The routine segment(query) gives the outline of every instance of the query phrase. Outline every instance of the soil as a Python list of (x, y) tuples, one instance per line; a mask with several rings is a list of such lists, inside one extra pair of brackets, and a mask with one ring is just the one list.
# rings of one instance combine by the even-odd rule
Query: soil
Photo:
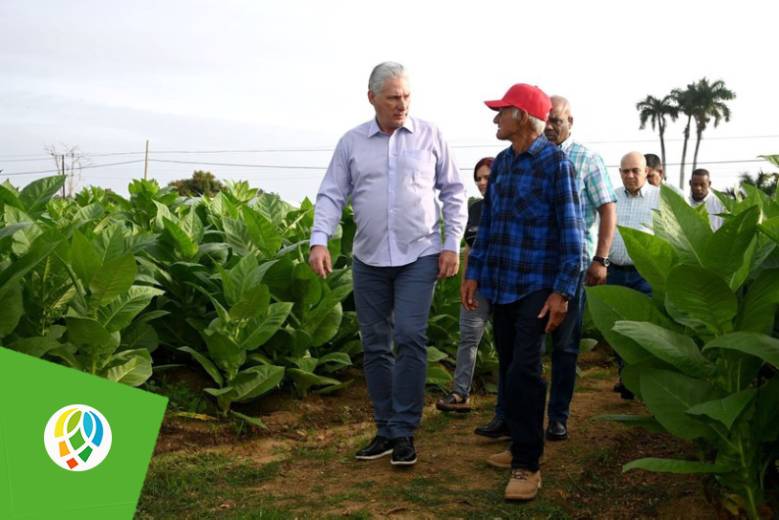
[[(152, 464), (170, 454), (214, 452), (256, 465), (277, 464), (275, 475), (252, 486), (249, 492), (273, 507), (299, 517), (422, 518), (563, 518), (586, 519), (660, 518), (711, 519), (722, 515), (706, 498), (703, 482), (699, 477), (633, 471), (622, 474), (622, 465), (641, 456), (694, 458), (693, 448), (664, 434), (652, 433), (598, 418), (603, 415), (645, 413), (641, 403), (623, 400), (611, 390), (616, 378), (614, 370), (597, 351), (582, 355), (580, 375), (569, 421), (569, 439), (561, 442), (547, 442), (541, 468), (544, 484), (537, 500), (522, 505), (503, 502), (503, 490), (509, 473), (486, 465), (485, 458), (506, 448), (505, 442), (487, 440), (473, 434), (474, 428), (491, 420), (495, 396), (473, 395), (474, 410), (468, 414), (441, 414), (433, 405), (439, 394), (428, 394), (422, 425), (414, 438), (419, 460), (414, 467), (402, 470), (391, 467), (387, 458), (366, 462), (353, 460), (353, 453), (372, 438), (375, 433), (366, 388), (357, 370), (353, 374), (355, 384), (335, 395), (311, 395), (302, 400), (282, 395), (263, 400), (260, 412), (268, 431), (239, 432), (221, 423), (194, 421), (170, 415), (166, 418)], [(222, 506), (229, 509), (236, 505), (228, 498)]]

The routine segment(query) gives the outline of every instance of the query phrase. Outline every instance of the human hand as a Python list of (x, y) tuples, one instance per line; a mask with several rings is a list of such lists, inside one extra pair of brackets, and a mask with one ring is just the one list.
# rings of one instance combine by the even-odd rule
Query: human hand
[(607, 268), (599, 262), (595, 262), (593, 261), (590, 265), (587, 271), (586, 276), (586, 286), (592, 286), (601, 285), (606, 283), (607, 275)]
[(311, 247), (309, 255), (309, 264), (316, 275), (322, 278), (324, 278), (332, 272), (332, 262), (330, 253), (326, 246), (316, 245)]
[(562, 322), (567, 314), (568, 306), (568, 302), (559, 292), (552, 292), (546, 300), (538, 316), (539, 319), (544, 318), (548, 313), (549, 317), (545, 330), (546, 333), (550, 333), (556, 329)]
[(474, 280), (467, 279), (462, 282), (460, 290), (461, 301), (464, 308), (470, 311), (475, 310), (478, 306), (475, 296), (478, 287), (478, 283)]
[(439, 268), (437, 278), (439, 279), (451, 277), (457, 274), (459, 267), (459, 258), (458, 254), (452, 251), (444, 250), (439, 255), (438, 266)]

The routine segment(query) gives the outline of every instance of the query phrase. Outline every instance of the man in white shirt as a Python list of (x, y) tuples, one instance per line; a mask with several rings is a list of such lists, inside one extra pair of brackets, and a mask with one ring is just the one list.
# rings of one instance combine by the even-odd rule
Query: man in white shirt
[(705, 205), (709, 218), (711, 227), (715, 231), (721, 227), (723, 219), (717, 215), (725, 212), (725, 209), (721, 202), (716, 195), (712, 193), (710, 189), (711, 185), (710, 175), (707, 169), (696, 169), (692, 173), (689, 183), (691, 192), (689, 199), (690, 205), (694, 207)]

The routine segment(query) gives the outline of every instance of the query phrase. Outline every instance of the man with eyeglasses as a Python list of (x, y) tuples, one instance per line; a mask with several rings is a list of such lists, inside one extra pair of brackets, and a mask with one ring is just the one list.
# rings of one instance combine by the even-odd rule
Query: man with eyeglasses
[[(660, 189), (647, 182), (647, 172), (646, 159), (642, 153), (633, 151), (622, 157), (619, 171), (624, 188), (616, 190), (617, 226), (627, 227), (652, 233), (652, 210), (658, 208), (660, 201)], [(623, 239), (618, 229), (614, 236), (609, 255), (610, 263), (608, 267), (607, 284), (625, 286), (651, 296), (652, 288), (636, 269), (628, 253)], [(621, 379), (613, 389), (620, 393), (623, 399), (632, 399), (633, 395), (623, 384)], [(617, 362), (622, 366), (621, 359)]]

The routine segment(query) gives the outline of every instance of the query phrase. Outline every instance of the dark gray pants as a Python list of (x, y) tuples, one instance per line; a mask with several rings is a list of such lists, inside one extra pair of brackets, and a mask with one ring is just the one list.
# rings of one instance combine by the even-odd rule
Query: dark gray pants
[(390, 438), (411, 437), (420, 422), (424, 404), (424, 393), (427, 368), (427, 322), (438, 270), (438, 255), (428, 255), (420, 258), (408, 265), (397, 267), (373, 267), (354, 259), (353, 264), (354, 298), (364, 352), (364, 372), (373, 406), (378, 435)]

